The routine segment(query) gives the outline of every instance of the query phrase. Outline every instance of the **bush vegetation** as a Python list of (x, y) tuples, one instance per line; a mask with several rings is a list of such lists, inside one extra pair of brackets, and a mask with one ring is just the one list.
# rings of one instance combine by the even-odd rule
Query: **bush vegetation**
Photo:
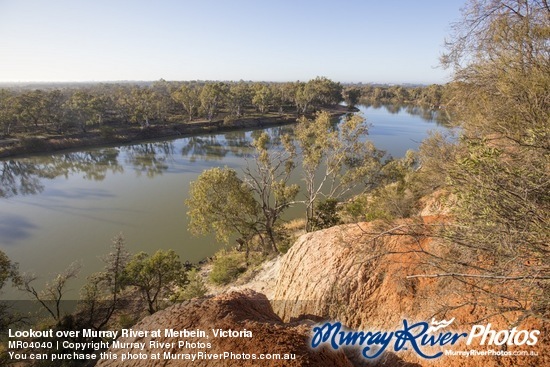
[(221, 250), (216, 254), (212, 263), (212, 269), (209, 275), (209, 279), (215, 284), (220, 285), (225, 285), (233, 281), (246, 270), (247, 266), (245, 256), (243, 252)]
[(178, 294), (176, 295), (176, 299), (182, 300), (186, 300), (195, 298), (199, 298), (205, 296), (207, 292), (207, 289), (204, 281), (198, 269), (194, 268), (189, 271), (187, 275), (188, 281), (186, 285), (182, 287)]

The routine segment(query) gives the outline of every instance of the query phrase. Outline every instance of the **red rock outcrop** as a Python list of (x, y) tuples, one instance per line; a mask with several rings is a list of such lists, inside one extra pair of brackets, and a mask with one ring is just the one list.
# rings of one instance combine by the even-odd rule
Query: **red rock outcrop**
[[(122, 337), (117, 340), (121, 343), (146, 343), (147, 359), (122, 360), (122, 356), (127, 353), (136, 354), (143, 352), (135, 348), (110, 349), (109, 352), (117, 354), (117, 359), (102, 360), (96, 365), (101, 367), (110, 366), (138, 367), (155, 366), (277, 366), (323, 366), (330, 367), (337, 366), (348, 367), (352, 366), (345, 354), (322, 350), (312, 350), (306, 345), (311, 328), (305, 324), (285, 325), (273, 311), (269, 302), (265, 296), (249, 290), (245, 291), (228, 293), (212, 298), (188, 301), (168, 308), (144, 319), (131, 329), (135, 331), (161, 330), (162, 337)], [(257, 355), (271, 353), (295, 355), (295, 359), (287, 360), (220, 359), (183, 360), (162, 358), (165, 352), (172, 354), (196, 353), (201, 351), (212, 354), (220, 354), (225, 352), (253, 354)], [(209, 334), (209, 338), (187, 337), (172, 337), (164, 335), (164, 329), (185, 330), (204, 330)], [(211, 329), (238, 330), (252, 331), (252, 338), (215, 338)], [(193, 343), (211, 343), (211, 348), (178, 348), (178, 341)], [(151, 341), (163, 343), (175, 343), (172, 348), (150, 347)], [(159, 353), (161, 359), (152, 359), (151, 355)]]

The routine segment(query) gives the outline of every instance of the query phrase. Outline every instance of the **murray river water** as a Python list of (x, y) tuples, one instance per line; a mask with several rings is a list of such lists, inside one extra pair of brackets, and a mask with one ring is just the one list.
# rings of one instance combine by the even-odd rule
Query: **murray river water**
[[(123, 146), (4, 160), (0, 162), (0, 248), (13, 261), (17, 262), (21, 271), (33, 273), (40, 277), (35, 284), (40, 285), (76, 260), (82, 264), (81, 275), (71, 286), (75, 295), (88, 274), (102, 270), (101, 256), (109, 252), (112, 238), (122, 231), (126, 240), (127, 249), (133, 253), (145, 251), (151, 254), (158, 249), (174, 249), (182, 259), (195, 262), (212, 255), (221, 247), (212, 236), (194, 237), (187, 231), (187, 209), (184, 202), (188, 194), (189, 185), (204, 169), (226, 166), (241, 170), (251, 153), (249, 144), (254, 135), (263, 130), (252, 130), (191, 137), (174, 140), (141, 143)], [(385, 150), (394, 157), (403, 156), (408, 149), (417, 149), (430, 130), (447, 130), (435, 118), (435, 113), (415, 108), (361, 106), (361, 112), (371, 125), (369, 137), (379, 149)], [(274, 137), (292, 129), (292, 125), (265, 129)], [(17, 298), (11, 291), (2, 297)]]

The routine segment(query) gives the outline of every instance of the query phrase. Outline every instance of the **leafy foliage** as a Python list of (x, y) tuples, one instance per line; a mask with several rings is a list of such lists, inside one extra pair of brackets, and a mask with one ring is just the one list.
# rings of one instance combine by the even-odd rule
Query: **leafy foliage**
[(205, 296), (207, 292), (206, 286), (198, 270), (196, 269), (192, 269), (187, 273), (188, 282), (179, 293), (177, 296), (178, 299), (182, 299), (187, 300), (185, 299), (199, 298)]
[(261, 208), (260, 231), (257, 231), (264, 248), (275, 253), (279, 252), (276, 244), (278, 224), (284, 211), (289, 208), (299, 191), (299, 185), (289, 183), (291, 174), (295, 166), (294, 162), (295, 152), (289, 136), (284, 134), (281, 139), (284, 149), (271, 152), (267, 149), (271, 139), (268, 134), (264, 132), (252, 143), (256, 151), (254, 164), (249, 165), (244, 169), (246, 183), (257, 199), (259, 208)]
[(216, 254), (212, 266), (212, 270), (209, 275), (211, 281), (216, 284), (222, 285), (227, 284), (234, 280), (242, 273), (246, 270), (245, 254), (235, 251), (228, 252), (222, 250)]
[(361, 97), (361, 89), (360, 89), (356, 87), (348, 87), (343, 92), (342, 91), (344, 100), (350, 109), (354, 107), (358, 104)]
[(457, 220), (447, 231), (449, 256), (437, 264), (440, 273), (453, 274), (463, 294), (462, 305), (484, 306), (497, 313), (516, 312), (516, 317), (534, 316), (547, 319), (550, 315), (550, 269), (548, 245), (550, 241), (550, 176), (549, 152), (550, 148), (550, 50), (548, 44), (550, 8), (547, 3), (534, 0), (508, 1), (484, 1), (474, 0), (464, 9), (463, 20), (455, 26), (455, 32), (443, 61), (454, 68), (453, 102), (449, 105), (464, 131), (452, 164), (447, 168), (451, 186), (459, 199), (453, 214)]
[(228, 243), (230, 235), (237, 234), (246, 247), (248, 254), (249, 244), (253, 237), (257, 236), (262, 244), (263, 250), (267, 252), (279, 252), (276, 245), (277, 231), (277, 226), (282, 214), (291, 204), (298, 191), (298, 185), (289, 185), (288, 181), (294, 165), (292, 158), (293, 153), (286, 150), (270, 153), (267, 148), (270, 138), (266, 133), (262, 133), (253, 143), (256, 151), (256, 158), (253, 166), (249, 165), (244, 171), (244, 179), (239, 178), (234, 170), (227, 168), (215, 168), (204, 171), (195, 182), (191, 183), (190, 194), (185, 204), (190, 208), (188, 214), (190, 218), (189, 229), (196, 234), (205, 234), (211, 231), (215, 233), (218, 240)]
[(174, 91), (171, 95), (173, 99), (177, 102), (181, 104), (188, 116), (188, 120), (192, 121), (195, 116), (197, 115), (200, 104), (200, 94), (198, 88), (186, 85), (182, 85), (178, 90)]
[(20, 289), (31, 295), (56, 322), (60, 322), (65, 315), (64, 311), (61, 304), (66, 291), (66, 286), (71, 279), (76, 278), (80, 271), (81, 265), (77, 262), (73, 262), (63, 271), (55, 275), (53, 279), (46, 283), (42, 290), (34, 286), (33, 282), (39, 278), (36, 275), (27, 273), (22, 275), (19, 283)]
[(231, 234), (238, 233), (242, 238), (247, 238), (257, 231), (260, 208), (253, 195), (252, 191), (237, 175), (236, 171), (228, 168), (215, 168), (204, 171), (196, 181), (191, 183), (189, 198), (185, 202), (189, 208), (188, 215), (190, 219), (189, 228), (193, 234), (205, 234), (211, 231), (215, 233), (218, 240), (227, 243)]
[(137, 287), (141, 294), (143, 299), (147, 302), (149, 314), (152, 314), (159, 310), (173, 292), (175, 286), (184, 286), (186, 279), (186, 274), (185, 269), (178, 256), (173, 250), (164, 251), (159, 249), (156, 253), (151, 256), (144, 252), (134, 255), (125, 268), (125, 284)]
[(201, 91), (199, 96), (201, 104), (201, 108), (206, 117), (210, 122), (214, 118), (219, 111), (220, 106), (223, 102), (223, 98), (227, 93), (227, 85), (218, 81), (217, 83), (209, 83), (205, 84)]
[(17, 264), (12, 263), (11, 261), (3, 251), (0, 251), (0, 290), (4, 287), (6, 283), (9, 279), (16, 280), (18, 279), (18, 268)]
[(337, 225), (341, 223), (340, 217), (338, 213), (338, 200), (332, 198), (328, 198), (316, 204), (316, 217), (312, 218), (312, 229), (317, 230), (331, 227)]
[[(11, 280), (15, 285), (20, 282), (19, 272), (18, 269), (18, 265), (12, 262), (3, 251), (0, 251), (0, 291), (5, 286), (7, 281)], [(8, 304), (0, 301), (0, 332), (4, 332), (12, 323), (19, 320), (19, 316), (13, 313)]]
[(82, 327), (89, 327), (100, 330), (107, 325), (116, 311), (122, 308), (120, 296), (125, 286), (124, 272), (130, 258), (130, 254), (126, 249), (124, 235), (120, 233), (112, 239), (112, 251), (102, 259), (105, 264), (105, 268), (103, 272), (98, 272), (89, 276), (86, 284), (82, 287), (78, 313), (80, 323)]
[(363, 183), (365, 187), (376, 184), (381, 167), (381, 162), (384, 152), (377, 150), (371, 142), (364, 140), (368, 132), (368, 127), (361, 116), (357, 115), (350, 116), (335, 129), (332, 124), (328, 112), (319, 112), (314, 120), (301, 118), (295, 130), (295, 139), (301, 151), (302, 157), (302, 168), (306, 194), (306, 231), (313, 230), (312, 219), (316, 217), (316, 209), (315, 204), (321, 197), (342, 198), (350, 194), (357, 184)]

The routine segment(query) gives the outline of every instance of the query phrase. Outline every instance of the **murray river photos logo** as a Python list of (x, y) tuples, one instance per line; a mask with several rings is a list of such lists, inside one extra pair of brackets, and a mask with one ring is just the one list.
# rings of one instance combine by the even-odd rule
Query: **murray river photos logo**
[(505, 345), (516, 346), (526, 345), (533, 346), (538, 342), (539, 330), (519, 330), (515, 327), (511, 329), (493, 330), (491, 324), (481, 325), (474, 325), (468, 333), (462, 332), (444, 331), (453, 323), (454, 319), (437, 321), (432, 319), (431, 324), (424, 322), (411, 323), (404, 318), (402, 328), (392, 331), (355, 331), (344, 328), (340, 322), (330, 322), (314, 327), (312, 331), (311, 345), (314, 349), (322, 345), (327, 345), (335, 350), (347, 347), (360, 347), (363, 358), (374, 359), (380, 356), (384, 351), (389, 350), (393, 347), (393, 351), (398, 352), (402, 350), (412, 350), (420, 356), (427, 359), (434, 359), (442, 356), (444, 352), (440, 350), (432, 354), (425, 349), (432, 347), (452, 346), (463, 342), (468, 346), (474, 345), (499, 346)]

